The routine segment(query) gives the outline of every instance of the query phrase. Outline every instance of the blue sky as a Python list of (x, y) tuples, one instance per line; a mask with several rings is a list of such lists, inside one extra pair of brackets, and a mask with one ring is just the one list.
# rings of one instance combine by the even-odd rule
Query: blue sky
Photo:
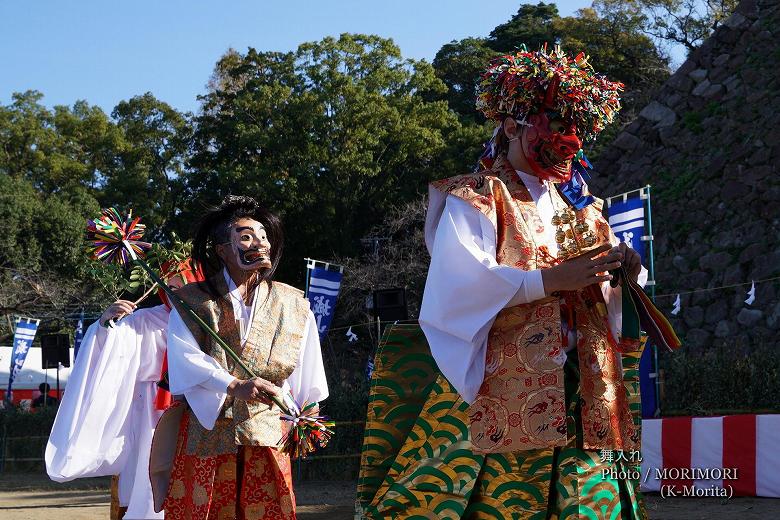
[[(505, 0), (449, 0), (331, 1), (211, 0), (136, 0), (129, 2), (98, 0), (0, 0), (0, 103), (9, 104), (12, 92), (34, 89), (44, 93), (46, 105), (69, 104), (81, 98), (110, 112), (117, 102), (148, 91), (180, 110), (198, 110), (196, 96), (202, 93), (217, 59), (230, 47), (243, 51), (250, 46), (263, 51), (289, 51), (302, 43), (345, 32), (376, 34), (394, 39), (406, 57), (431, 59), (444, 43), (470, 36), (486, 36), (495, 26), (508, 20), (517, 10), (521, 2)], [(563, 17), (590, 5), (591, 0), (564, 0), (556, 2)]]

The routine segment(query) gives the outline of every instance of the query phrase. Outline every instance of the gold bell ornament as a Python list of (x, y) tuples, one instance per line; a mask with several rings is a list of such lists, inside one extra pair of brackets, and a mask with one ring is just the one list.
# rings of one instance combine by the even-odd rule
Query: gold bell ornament
[(558, 257), (564, 260), (582, 253), (585, 249), (596, 245), (597, 239), (591, 230), (587, 222), (578, 218), (572, 208), (567, 208), (562, 211), (557, 211), (556, 210), (550, 222), (556, 227), (555, 238), (556, 242), (559, 246), (559, 250)]

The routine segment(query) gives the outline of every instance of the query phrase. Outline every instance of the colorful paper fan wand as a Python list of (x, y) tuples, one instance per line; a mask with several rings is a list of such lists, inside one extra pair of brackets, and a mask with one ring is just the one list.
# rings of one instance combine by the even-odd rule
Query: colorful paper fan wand
[(144, 256), (146, 251), (151, 248), (151, 244), (140, 240), (143, 236), (146, 226), (140, 223), (140, 217), (133, 218), (131, 210), (124, 219), (115, 208), (102, 209), (100, 217), (87, 221), (87, 240), (93, 244), (88, 249), (93, 259), (108, 263), (118, 263), (123, 266), (127, 266), (130, 262), (131, 257)]
[[(101, 217), (87, 222), (87, 239), (92, 242), (88, 249), (94, 258), (105, 263), (117, 263), (125, 267), (134, 264), (140, 266), (168, 296), (171, 302), (175, 302), (195, 322), (252, 378), (258, 377), (233, 350), (186, 302), (179, 298), (162, 278), (151, 269), (143, 259), (146, 251), (151, 248), (151, 244), (141, 241), (145, 228), (138, 216), (133, 220), (131, 211), (124, 219), (115, 208), (102, 209)], [(316, 414), (315, 403), (308, 404), (301, 409), (294, 401), (291, 395), (281, 398), (277, 395), (268, 393), (268, 397), (281, 409), (283, 419), (291, 423), (291, 437), (285, 438), (282, 449), (293, 457), (304, 456), (317, 448), (325, 445), (333, 433), (330, 428), (335, 424)]]
[[(124, 267), (129, 266), (132, 258), (128, 251), (132, 252), (135, 256), (144, 256), (147, 250), (151, 248), (151, 244), (141, 240), (145, 231), (145, 225), (140, 223), (140, 217), (132, 218), (132, 209), (124, 219), (115, 207), (102, 209), (100, 217), (87, 221), (86, 238), (91, 244), (87, 249), (93, 259), (107, 264), (116, 263)], [(138, 304), (155, 289), (156, 283), (138, 299), (133, 303)], [(106, 327), (112, 327), (116, 320), (112, 319), (101, 324)]]

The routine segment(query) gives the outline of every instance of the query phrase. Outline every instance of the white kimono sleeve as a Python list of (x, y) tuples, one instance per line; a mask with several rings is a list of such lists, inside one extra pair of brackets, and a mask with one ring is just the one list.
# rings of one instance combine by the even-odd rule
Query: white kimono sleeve
[(316, 320), (313, 313), (309, 311), (306, 328), (300, 349), (298, 364), (283, 386), (283, 391), (291, 390), (293, 397), (298, 404), (302, 406), (306, 403), (320, 402), (327, 398), (329, 394), (322, 356)]
[(473, 401), (483, 381), (488, 333), (498, 313), (506, 307), (534, 301), (545, 297), (541, 270), (526, 271), (496, 263), (496, 232), (491, 222), (478, 210), (459, 198), (431, 189), (426, 227), (426, 242), (432, 255), (419, 320), (430, 346), (432, 354), (443, 374), (467, 402)]
[(226, 398), (227, 387), (235, 378), (210, 356), (201, 350), (192, 334), (183, 321), (175, 307), (170, 314), (168, 332), (168, 360), (170, 392), (174, 395), (184, 395), (191, 409), (203, 427), (210, 430), (214, 425)]
[(96, 322), (89, 327), (84, 336), (46, 447), (45, 458), (47, 472), (52, 480), (63, 482), (78, 478), (121, 474), (138, 450), (137, 430), (144, 428), (144, 415), (136, 412), (145, 404), (137, 402), (138, 384), (151, 375), (158, 376), (165, 347), (165, 330), (168, 312), (164, 305), (148, 309), (141, 309), (121, 320), (112, 328), (106, 329)]

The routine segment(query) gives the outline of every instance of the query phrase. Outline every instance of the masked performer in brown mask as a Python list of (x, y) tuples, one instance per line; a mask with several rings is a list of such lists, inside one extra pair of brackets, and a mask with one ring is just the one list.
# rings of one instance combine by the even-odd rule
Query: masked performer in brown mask
[(181, 419), (173, 468), (164, 504), (166, 519), (248, 518), (285, 519), (295, 518), (289, 456), (276, 449), (284, 433), (279, 409), (266, 395), (291, 393), (298, 403), (323, 401), (328, 395), (316, 323), (302, 292), (272, 279), (282, 254), (283, 240), (280, 220), (249, 197), (229, 196), (216, 208), (208, 212), (197, 227), (192, 257), (203, 269), (207, 281), (183, 287), (178, 294), (209, 324), (259, 377), (251, 379), (182, 309), (175, 306), (169, 321), (168, 338), (170, 393), (185, 396), (187, 407)]

